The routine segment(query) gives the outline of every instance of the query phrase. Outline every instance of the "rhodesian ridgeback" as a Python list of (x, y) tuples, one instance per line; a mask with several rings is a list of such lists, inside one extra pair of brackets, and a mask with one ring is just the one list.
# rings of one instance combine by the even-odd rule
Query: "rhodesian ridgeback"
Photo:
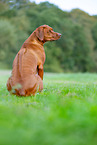
[(11, 77), (8, 79), (7, 84), (7, 88), (10, 92), (19, 96), (26, 96), (35, 95), (35, 94), (38, 90), (40, 93), (43, 89), (43, 67), (45, 60), (45, 52), (43, 46), (45, 42), (49, 41), (58, 40), (61, 36), (61, 34), (59, 33), (54, 32), (52, 28), (47, 25), (43, 25), (39, 27), (29, 36), (29, 37), (24, 43), (19, 51), (16, 56), (13, 62), (13, 67)]

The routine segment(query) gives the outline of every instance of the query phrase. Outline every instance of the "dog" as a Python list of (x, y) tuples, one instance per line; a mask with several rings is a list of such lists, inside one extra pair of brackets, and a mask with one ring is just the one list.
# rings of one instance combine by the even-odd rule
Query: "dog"
[(61, 34), (53, 31), (53, 30), (50, 26), (46, 25), (41, 25), (43, 26), (38, 27), (28, 38), (23, 44), (21, 48), (17, 54), (13, 62), (13, 67), (11, 75), (8, 80), (7, 83), (7, 90), (13, 94), (17, 95), (18, 96), (28, 96), (35, 95), (35, 94), (38, 90), (40, 93), (43, 89), (43, 67), (45, 60), (45, 52), (43, 46), (45, 42), (50, 41), (58, 40), (61, 36)]

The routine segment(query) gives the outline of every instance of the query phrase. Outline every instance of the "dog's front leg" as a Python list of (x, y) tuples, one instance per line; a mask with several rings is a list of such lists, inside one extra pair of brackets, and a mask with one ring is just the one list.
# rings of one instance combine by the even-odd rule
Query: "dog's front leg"
[(41, 63), (38, 67), (38, 74), (41, 78), (43, 81), (43, 73), (44, 73), (43, 69), (43, 65)]

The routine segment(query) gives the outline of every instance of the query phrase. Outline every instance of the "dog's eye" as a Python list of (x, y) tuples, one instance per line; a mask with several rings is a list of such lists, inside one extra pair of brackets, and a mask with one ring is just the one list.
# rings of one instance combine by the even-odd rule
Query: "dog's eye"
[(48, 31), (51, 32), (51, 30)]

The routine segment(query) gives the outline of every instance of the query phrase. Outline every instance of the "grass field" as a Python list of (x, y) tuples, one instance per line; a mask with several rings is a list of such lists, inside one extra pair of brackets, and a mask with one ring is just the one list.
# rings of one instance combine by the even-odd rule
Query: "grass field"
[(10, 94), (6, 89), (6, 82), (10, 72), (0, 71), (0, 145), (97, 145), (97, 74), (88, 74), (90, 73), (82, 74), (81, 73), (75, 74), (50, 74), (48, 73), (44, 74), (44, 89), (42, 93), (38, 94), (38, 93), (33, 97), (24, 97), (20, 98)]

